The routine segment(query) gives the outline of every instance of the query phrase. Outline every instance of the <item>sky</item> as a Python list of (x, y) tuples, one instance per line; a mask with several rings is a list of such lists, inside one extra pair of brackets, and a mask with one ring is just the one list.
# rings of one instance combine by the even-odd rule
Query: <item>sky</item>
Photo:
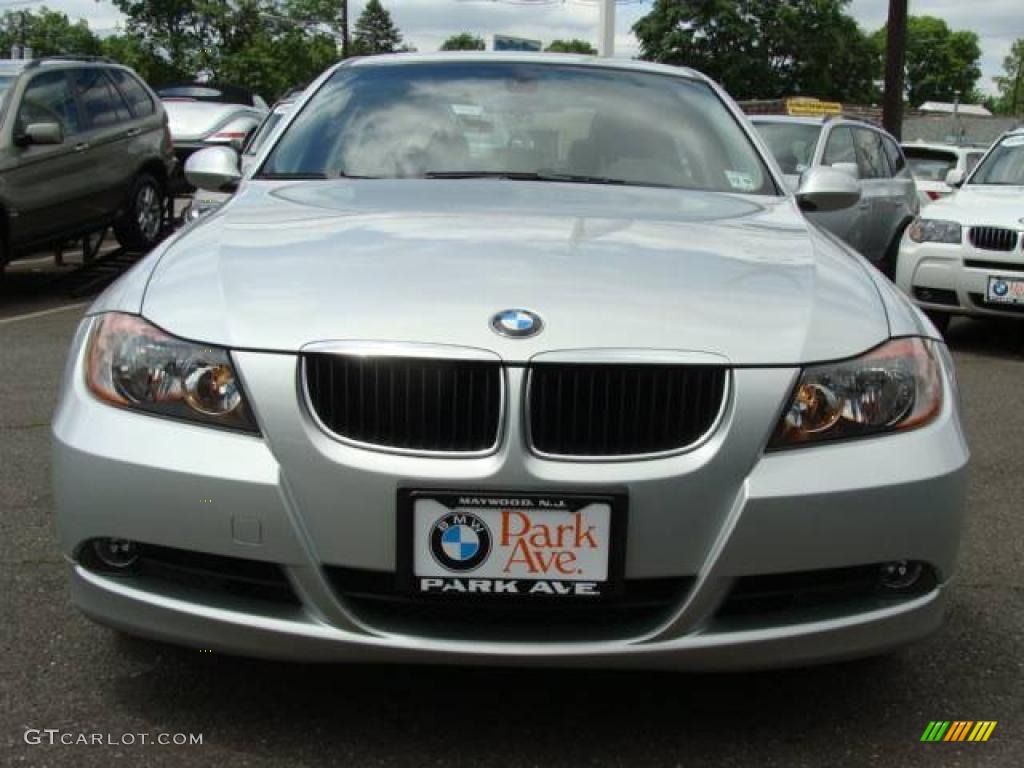
[[(596, 43), (598, 10), (595, 0), (534, 0), (528, 5), (522, 0), (381, 0), (408, 41), (422, 51), (435, 50), (448, 35), (462, 31), (471, 31), (489, 39), (495, 32), (543, 40), (579, 37)], [(917, 15), (933, 15), (945, 19), (953, 29), (970, 29), (979, 35), (983, 55), (981, 63), (983, 76), (978, 85), (985, 91), (994, 92), (992, 77), (1002, 73), (1002, 62), (1014, 40), (1024, 36), (1024, 0), (910, 0), (910, 13)], [(116, 27), (121, 16), (109, 0), (46, 0), (45, 6), (63, 11), (73, 18), (85, 18), (94, 30), (110, 30)], [(632, 24), (650, 8), (650, 0), (619, 0), (616, 29), (616, 54), (626, 56), (637, 55), (637, 43), (630, 31)], [(848, 10), (866, 30), (873, 30), (885, 23), (888, 0), (852, 0)], [(355, 20), (365, 0), (350, 0), (350, 16)], [(0, 10), (13, 1), (0, 0)], [(16, 7), (31, 7), (30, 3), (18, 3)]]

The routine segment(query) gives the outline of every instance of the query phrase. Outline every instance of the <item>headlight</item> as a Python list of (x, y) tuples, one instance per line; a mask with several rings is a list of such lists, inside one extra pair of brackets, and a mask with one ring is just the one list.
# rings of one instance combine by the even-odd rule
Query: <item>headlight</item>
[(797, 388), (769, 445), (769, 451), (820, 442), (917, 428), (933, 420), (940, 411), (942, 403), (942, 376), (932, 342), (917, 338), (895, 339), (856, 359), (808, 368), (802, 372)]
[(930, 242), (958, 244), (962, 242), (962, 229), (959, 223), (952, 221), (919, 218), (912, 223), (908, 229), (908, 233), (911, 240), (917, 243)]
[(258, 428), (247, 403), (227, 350), (177, 339), (134, 315), (111, 313), (97, 318), (88, 344), (85, 373), (88, 387), (98, 398), (115, 405), (170, 417), (258, 433)]

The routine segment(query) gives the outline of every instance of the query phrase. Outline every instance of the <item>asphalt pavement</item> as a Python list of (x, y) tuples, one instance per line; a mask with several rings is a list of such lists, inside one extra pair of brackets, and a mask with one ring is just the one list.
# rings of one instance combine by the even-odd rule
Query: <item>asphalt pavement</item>
[[(1024, 325), (955, 321), (948, 336), (958, 367), (973, 457), (973, 477), (959, 582), (944, 629), (924, 642), (886, 657), (807, 669), (722, 675), (283, 664), (221, 656), (125, 638), (89, 622), (71, 609), (54, 531), (48, 429), (65, 352), (83, 308), (39, 277), (17, 274), (0, 293), (0, 749), (0, 764), (106, 766), (117, 756), (139, 766), (499, 766), (809, 766), (1024, 766), (1024, 388)], [(993, 720), (999, 722), (987, 743), (920, 743), (921, 735), (931, 720)], [(202, 745), (141, 744), (143, 733), (150, 742), (160, 734), (202, 736)], [(26, 300), (19, 292), (29, 281), (42, 286)]]

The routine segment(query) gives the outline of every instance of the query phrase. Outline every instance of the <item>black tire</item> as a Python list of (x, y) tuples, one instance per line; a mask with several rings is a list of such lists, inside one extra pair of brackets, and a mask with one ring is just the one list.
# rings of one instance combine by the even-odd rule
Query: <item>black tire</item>
[(164, 208), (166, 204), (166, 191), (164, 185), (152, 175), (144, 172), (138, 175), (133, 182), (124, 213), (114, 225), (115, 236), (123, 247), (130, 250), (147, 251), (158, 243), (163, 232)]
[(951, 315), (948, 313), (931, 310), (925, 310), (925, 314), (935, 326), (940, 333), (945, 334), (951, 321)]

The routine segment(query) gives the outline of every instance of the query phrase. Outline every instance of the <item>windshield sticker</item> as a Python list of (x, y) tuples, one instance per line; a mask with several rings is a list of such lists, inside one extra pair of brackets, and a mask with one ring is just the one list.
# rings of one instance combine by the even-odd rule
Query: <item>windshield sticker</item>
[(725, 174), (732, 188), (742, 191), (753, 191), (757, 188), (750, 173), (738, 171), (725, 170)]
[(1024, 146), (1024, 136), (1016, 136), (1005, 139), (1001, 144), (1006, 147), (1011, 147)]

